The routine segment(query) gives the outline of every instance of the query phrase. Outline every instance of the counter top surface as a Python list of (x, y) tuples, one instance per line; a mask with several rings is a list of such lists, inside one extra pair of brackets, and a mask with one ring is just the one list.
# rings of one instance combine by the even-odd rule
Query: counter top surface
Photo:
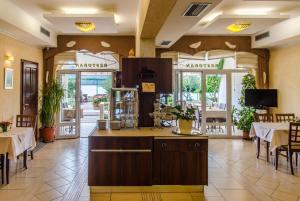
[(181, 135), (172, 133), (172, 129), (175, 129), (173, 128), (162, 128), (144, 127), (142, 128), (130, 128), (118, 130), (95, 130), (95, 132), (90, 136), (97, 137), (146, 137), (153, 137), (157, 138), (162, 137), (183, 138), (181, 139), (191, 138), (208, 139), (208, 135), (194, 135), (196, 134), (188, 135)]

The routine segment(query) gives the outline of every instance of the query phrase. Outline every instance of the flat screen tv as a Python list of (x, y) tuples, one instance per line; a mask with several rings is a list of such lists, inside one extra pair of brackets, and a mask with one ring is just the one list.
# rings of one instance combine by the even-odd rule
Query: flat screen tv
[(245, 92), (245, 105), (247, 106), (251, 106), (256, 108), (273, 107), (277, 107), (277, 90), (275, 89), (246, 89)]

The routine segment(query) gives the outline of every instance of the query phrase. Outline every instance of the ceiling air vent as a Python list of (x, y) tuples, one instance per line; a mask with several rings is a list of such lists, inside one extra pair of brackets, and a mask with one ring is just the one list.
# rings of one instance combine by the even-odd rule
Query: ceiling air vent
[(210, 4), (208, 3), (191, 3), (188, 7), (183, 14), (183, 16), (199, 16), (204, 10), (210, 6)]
[(165, 46), (169, 45), (172, 41), (162, 41), (160, 44), (160, 45)]
[(261, 34), (255, 36), (255, 41), (257, 41), (261, 40), (270, 36), (269, 30), (268, 32), (265, 32)]
[(40, 27), (40, 32), (44, 35), (48, 37), (50, 37), (50, 31), (49, 31), (45, 28), (41, 26)]

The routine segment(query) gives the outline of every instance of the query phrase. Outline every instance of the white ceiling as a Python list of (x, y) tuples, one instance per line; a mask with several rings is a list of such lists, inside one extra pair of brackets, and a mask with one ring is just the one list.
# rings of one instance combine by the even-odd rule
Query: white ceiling
[[(300, 0), (267, 0), (264, 1), (260, 0), (224, 0), (204, 17), (191, 29), (185, 35), (225, 35), (250, 35), (260, 31), (265, 28), (270, 26), (276, 23), (280, 22), (288, 17), (292, 17), (300, 14)], [(226, 30), (226, 26), (227, 26), (233, 22), (237, 22), (240, 20), (249, 22), (252, 24), (249, 29), (239, 33), (231, 33)]]
[(61, 33), (66, 34), (82, 34), (82, 32), (75, 27), (75, 23), (84, 21), (85, 22), (91, 22), (95, 24), (95, 29), (88, 33), (90, 34), (116, 34), (118, 33), (117, 26), (114, 19), (114, 15), (112, 14), (101, 15), (97, 14), (89, 15), (79, 15), (53, 14), (48, 14), (44, 16), (48, 21), (55, 25), (56, 29), (60, 30)]
[[(201, 34), (202, 35), (251, 35), (256, 33), (262, 30), (266, 27), (268, 27), (280, 22), (288, 18), (287, 16), (283, 16), (279, 15), (275, 16), (232, 16), (222, 15), (217, 17), (212, 21), (210, 23), (197, 25), (196, 29), (198, 30), (197, 35)], [(251, 24), (249, 28), (237, 33), (233, 33), (227, 30), (227, 26), (232, 24), (235, 23), (249, 23)], [(190, 34), (195, 35), (195, 31), (191, 30), (186, 34)]]
[[(126, 0), (126, 2), (123, 0), (10, 0), (14, 3), (36, 18), (49, 27), (55, 29), (58, 33), (69, 34), (74, 34), (74, 30), (69, 27), (71, 26), (62, 26), (72, 22), (66, 17), (57, 18), (50, 21), (44, 17), (45, 14), (62, 13), (64, 8), (87, 9), (97, 9), (99, 15), (103, 12), (110, 12), (116, 14), (118, 19), (118, 24), (114, 27), (113, 25), (109, 27), (108, 23), (109, 21), (100, 18), (96, 16), (88, 19), (96, 22), (96, 34), (111, 35), (134, 35), (136, 27), (136, 20), (138, 5), (139, 0)], [(105, 25), (102, 30), (101, 20)]]
[[(155, 39), (157, 46), (161, 41), (168, 40), (172, 41), (170, 45), (174, 44), (182, 35), (252, 35), (262, 31), (283, 21), (286, 22), (288, 18), (292, 18), (300, 16), (300, 0), (218, 0), (177, 0), (176, 4), (165, 21)], [(139, 4), (141, 0), (0, 0), (1, 2), (8, 1), (19, 9), (11, 9), (14, 17), (13, 11), (22, 9), (29, 15), (54, 32), (53, 37), (57, 34), (85, 34), (74, 30), (74, 20), (85, 19), (96, 23), (96, 31), (89, 34), (108, 35), (135, 35), (136, 29)], [(182, 17), (182, 11), (192, 2), (201, 2), (205, 3), (209, 2), (214, 3), (198, 17)], [(250, 28), (240, 33), (230, 33), (225, 29), (229, 24), (241, 21), (250, 22), (251, 24)], [(68, 15), (62, 11), (67, 8), (94, 9), (98, 11), (92, 15), (74, 16)], [(104, 19), (103, 13), (110, 13), (110, 17)], [(19, 17), (19, 21), (26, 24), (26, 20)], [(28, 34), (32, 34), (32, 30), (24, 29)], [(39, 22), (35, 28), (39, 31), (40, 25)], [(114, 22), (117, 16), (118, 23)], [(12, 26), (16, 23), (9, 22)], [(15, 28), (20, 28), (17, 24)]]

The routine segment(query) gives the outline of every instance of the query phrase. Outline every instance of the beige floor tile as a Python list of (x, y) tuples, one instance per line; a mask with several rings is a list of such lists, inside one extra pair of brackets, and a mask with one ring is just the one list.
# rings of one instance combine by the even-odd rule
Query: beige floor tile
[(254, 201), (258, 200), (254, 197), (254, 195), (249, 192), (250, 191), (244, 190), (220, 190), (221, 193), (224, 198), (229, 201)]
[(58, 179), (57, 179), (47, 182), (47, 183), (54, 188), (55, 188), (69, 184), (69, 181), (66, 180), (62, 178)]
[[(112, 193), (111, 196), (111, 201), (142, 201), (142, 197), (141, 193)], [(94, 198), (97, 199), (99, 198)], [(97, 201), (99, 200), (94, 200)]]
[(272, 197), (282, 201), (296, 201), (298, 200), (298, 196), (296, 195), (292, 195), (294, 194), (284, 192), (277, 190), (272, 194)]
[(35, 193), (36, 194), (37, 194), (49, 191), (53, 189), (53, 187), (48, 184), (45, 183), (41, 185)]
[(56, 199), (62, 197), (63, 195), (57, 191), (53, 189), (54, 190), (52, 190), (45, 192), (37, 194), (36, 197), (42, 201), (48, 201)]
[(23, 191), (21, 190), (2, 190), (1, 188), (0, 193), (0, 200), (3, 201), (13, 201), (18, 200), (21, 196)]
[(70, 186), (68, 183), (67, 185), (61, 186), (57, 188), (54, 189), (56, 190), (62, 194), (65, 194), (69, 188)]
[(215, 196), (208, 196), (210, 197), (205, 197), (204, 200), (207, 201), (226, 201), (223, 197)]
[(31, 197), (33, 198), (29, 200), (31, 201), (41, 201), (39, 199), (34, 196), (35, 197)]
[(162, 201), (193, 201), (193, 200), (192, 196), (188, 193), (161, 193), (161, 195)]
[(210, 180), (214, 185), (217, 189), (244, 189), (244, 186), (239, 183), (235, 180), (231, 178), (215, 178)]
[(90, 201), (90, 196), (81, 196), (78, 201)]

